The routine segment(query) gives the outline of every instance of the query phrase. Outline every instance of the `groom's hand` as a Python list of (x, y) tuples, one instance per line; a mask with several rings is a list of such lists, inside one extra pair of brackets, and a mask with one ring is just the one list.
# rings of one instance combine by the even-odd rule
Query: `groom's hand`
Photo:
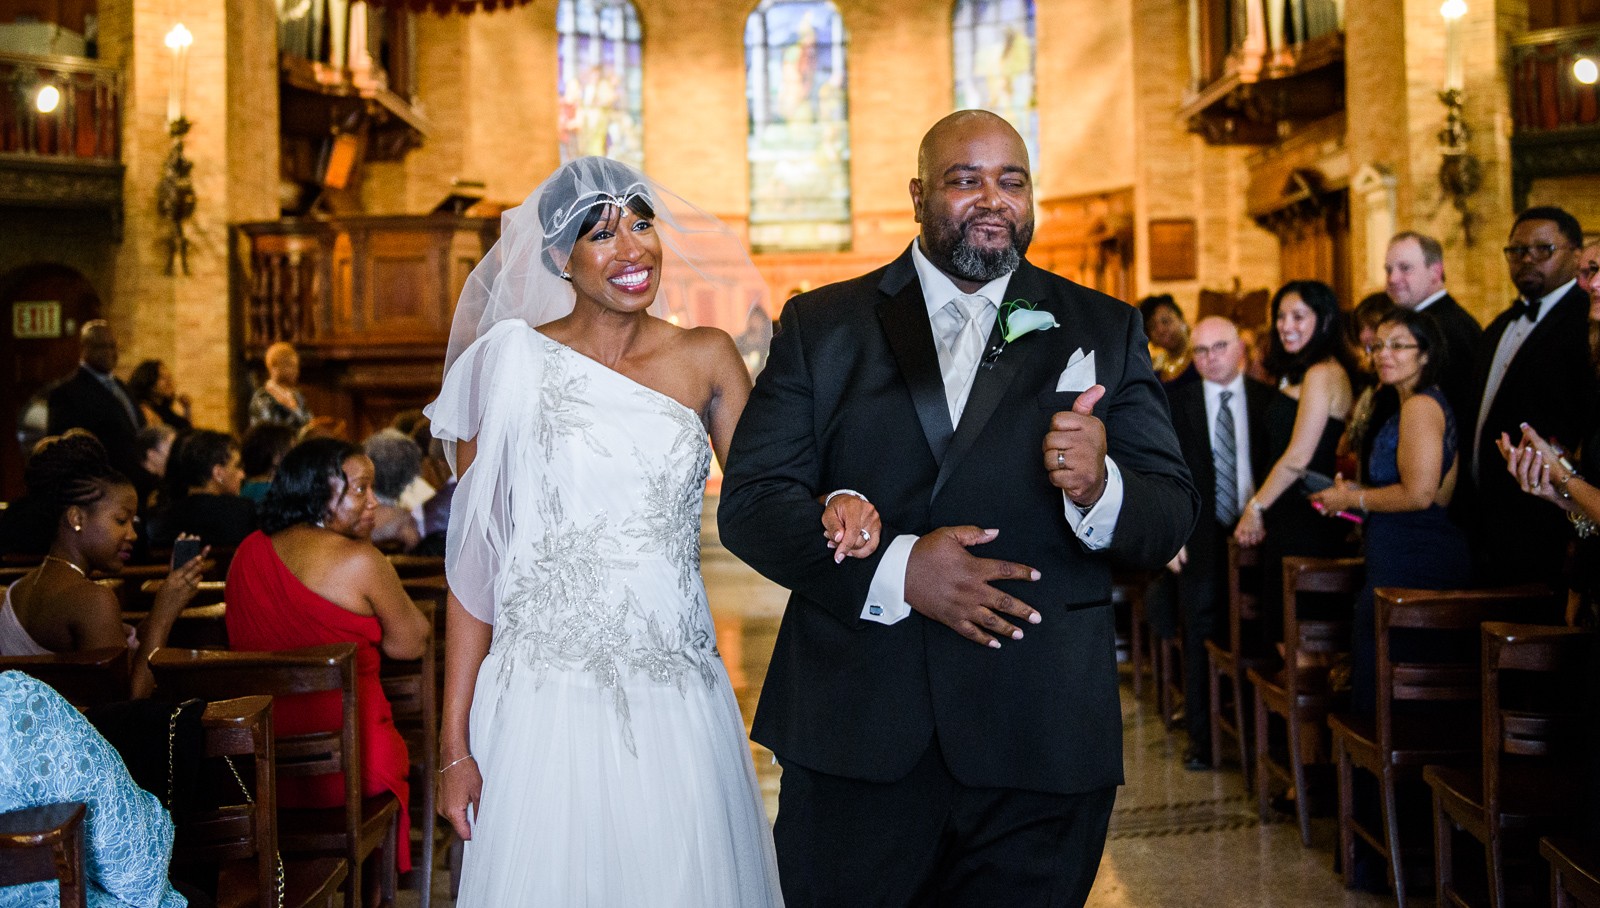
[(1011, 562), (975, 557), (966, 548), (993, 541), (1000, 531), (972, 526), (942, 527), (920, 537), (912, 548), (906, 569), (905, 600), (917, 612), (948, 626), (971, 641), (997, 649), (1001, 644), (997, 638), (1020, 640), (1024, 633), (1000, 616), (1007, 615), (1036, 624), (1041, 620), (1037, 611), (989, 585), (996, 580), (1039, 580), (1040, 574), (1032, 568)]
[(1107, 448), (1104, 424), (1092, 415), (1093, 408), (1107, 390), (1097, 383), (1079, 395), (1070, 410), (1055, 413), (1042, 445), (1044, 463), (1050, 482), (1078, 506), (1086, 508), (1096, 504), (1104, 491), (1107, 479), (1105, 460)]

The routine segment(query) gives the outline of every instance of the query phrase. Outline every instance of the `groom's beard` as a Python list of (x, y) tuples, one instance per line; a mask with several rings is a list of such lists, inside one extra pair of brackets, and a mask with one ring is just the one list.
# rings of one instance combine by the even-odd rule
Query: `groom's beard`
[(948, 221), (937, 222), (936, 229), (926, 232), (924, 251), (932, 262), (942, 269), (964, 280), (983, 283), (995, 280), (1015, 271), (1031, 242), (1034, 226), (1031, 218), (1022, 225), (1005, 223), (1010, 240), (1001, 248), (980, 248), (967, 241), (967, 231), (978, 218), (974, 217), (959, 223)]

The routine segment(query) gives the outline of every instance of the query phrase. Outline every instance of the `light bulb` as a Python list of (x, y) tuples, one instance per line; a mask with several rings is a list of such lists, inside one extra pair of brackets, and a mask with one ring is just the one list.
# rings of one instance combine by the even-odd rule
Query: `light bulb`
[(1579, 82), (1586, 85), (1593, 85), (1600, 80), (1600, 67), (1593, 58), (1583, 57), (1575, 61), (1572, 69), (1574, 78)]
[(187, 48), (193, 44), (193, 35), (182, 23), (178, 23), (165, 35), (165, 46), (175, 51), (181, 48)]
[(1440, 9), (1441, 16), (1447, 20), (1458, 20), (1465, 16), (1467, 12), (1467, 5), (1465, 0), (1445, 0)]
[(48, 114), (54, 112), (59, 105), (61, 97), (58, 89), (51, 85), (46, 85), (39, 90), (35, 99), (36, 109), (41, 113)]

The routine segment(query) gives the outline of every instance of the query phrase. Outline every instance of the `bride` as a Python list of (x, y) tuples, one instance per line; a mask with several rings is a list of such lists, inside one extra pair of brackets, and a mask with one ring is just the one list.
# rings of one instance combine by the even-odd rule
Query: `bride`
[[(457, 308), (441, 395), (428, 409), (435, 434), (450, 445), (458, 481), (448, 535), (449, 604), (439, 786), (440, 811), (467, 842), (458, 906), (607, 905), (754, 906), (782, 904), (773, 849), (736, 700), (719, 656), (699, 566), (699, 519), (711, 452), (723, 459), (752, 382), (730, 336), (714, 328), (680, 328), (658, 315), (683, 311), (687, 291), (722, 281), (743, 298), (762, 285), (737, 239), (720, 224), (625, 165), (605, 158), (584, 158), (562, 166), (503, 220), (503, 236), (470, 277)], [(849, 555), (875, 548), (876, 512), (851, 498), (845, 526), (871, 539)]]

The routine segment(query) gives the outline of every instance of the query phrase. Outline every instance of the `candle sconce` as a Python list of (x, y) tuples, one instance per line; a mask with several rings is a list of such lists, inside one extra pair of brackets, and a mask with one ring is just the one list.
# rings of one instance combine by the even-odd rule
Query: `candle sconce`
[(1461, 218), (1464, 241), (1470, 247), (1473, 243), (1472, 228), (1473, 216), (1468, 207), (1468, 198), (1480, 188), (1482, 183), (1482, 165), (1469, 149), (1471, 132), (1464, 115), (1465, 92), (1461, 44), (1459, 35), (1460, 21), (1467, 13), (1467, 4), (1462, 0), (1446, 0), (1439, 10), (1445, 21), (1445, 39), (1446, 75), (1445, 86), (1438, 96), (1446, 111), (1445, 125), (1438, 133), (1441, 160), (1438, 176), (1440, 186)]
[(188, 276), (190, 272), (187, 255), (189, 242), (185, 230), (185, 223), (194, 213), (197, 202), (192, 180), (193, 161), (184, 154), (184, 137), (192, 126), (188, 119), (181, 116), (168, 125), (173, 144), (163, 165), (163, 174), (158, 187), (158, 213), (170, 223), (169, 251), (166, 274), (175, 274), (175, 266), (181, 266), (181, 274)]
[(192, 179), (193, 161), (185, 156), (184, 139), (193, 125), (185, 114), (188, 51), (193, 42), (193, 34), (180, 22), (165, 36), (165, 44), (173, 53), (172, 81), (169, 85), (167, 117), (172, 146), (165, 160), (157, 195), (158, 214), (170, 224), (169, 251), (166, 274), (172, 275), (179, 266), (183, 275), (190, 275), (187, 253), (189, 245), (185, 230), (185, 222), (193, 216), (198, 202)]

